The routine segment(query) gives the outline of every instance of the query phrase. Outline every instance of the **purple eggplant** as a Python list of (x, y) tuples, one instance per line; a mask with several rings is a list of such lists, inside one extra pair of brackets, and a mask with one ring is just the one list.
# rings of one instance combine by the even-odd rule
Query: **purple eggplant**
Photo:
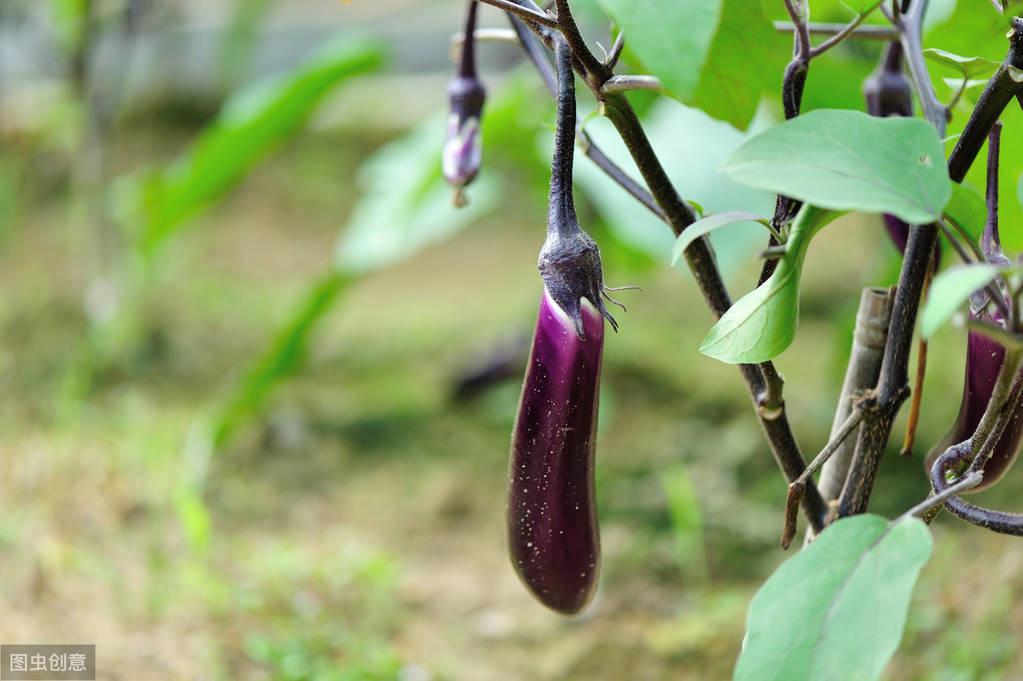
[[(976, 430), (988, 405), (1004, 360), (1005, 348), (990, 337), (971, 331), (968, 335), (966, 364), (963, 393), (959, 413), (953, 426), (943, 439), (931, 451), (926, 459), (927, 470), (931, 469), (935, 460), (951, 446), (969, 440)], [(1002, 250), (998, 225), (998, 160), (1000, 148), (1000, 124), (993, 128), (990, 136), (987, 196), (988, 216), (980, 247), (986, 261), (999, 266), (1006, 266), (1012, 263)], [(978, 492), (991, 486), (1000, 480), (1011, 467), (1017, 457), (1023, 436), (1023, 403), (1013, 408), (1012, 417), (996, 444), (991, 456), (985, 465), (983, 478), (980, 484), (970, 489), (970, 493)], [(1011, 303), (1007, 291), (988, 288), (975, 291), (970, 298), (970, 319), (1005, 327), (1005, 318), (998, 309), (991, 310), (991, 295), (1000, 295), (1006, 307)]]
[(594, 488), (595, 440), (605, 319), (618, 328), (602, 302), (605, 292), (600, 256), (595, 242), (579, 226), (572, 196), (572, 173), (576, 125), (575, 89), (570, 50), (559, 37), (555, 46), (558, 80), (557, 122), (546, 237), (538, 263), (544, 287), (540, 310), (513, 434), (507, 508), (507, 528), (511, 561), (525, 585), (545, 605), (565, 615), (581, 611), (593, 599), (599, 566), (599, 545)]
[(458, 71), (448, 88), (450, 111), (446, 140), (442, 154), (442, 169), (444, 177), (455, 189), (455, 201), (457, 205), (465, 205), (464, 189), (477, 177), (482, 161), (481, 120), (486, 97), (486, 91), (476, 72), (475, 52), (475, 31), (478, 2), (471, 0), (468, 6), (461, 59)]
[[(998, 342), (980, 333), (970, 332), (968, 337), (967, 354), (963, 394), (958, 416), (953, 426), (943, 439), (935, 446), (926, 458), (926, 469), (930, 470), (935, 460), (951, 446), (970, 439), (977, 428), (990, 400), (994, 386), (1004, 360), (1005, 350)], [(984, 475), (981, 483), (968, 491), (974, 493), (987, 488), (999, 481), (1010, 468), (1017, 456), (1023, 436), (1023, 410), (1017, 405), (1012, 418), (996, 444), (993, 454), (984, 467)], [(998, 324), (1002, 323), (1001, 316), (983, 311), (974, 313), (971, 309), (971, 317)]]
[(594, 493), (594, 451), (604, 327), (603, 316), (587, 302), (580, 309), (585, 339), (579, 337), (574, 323), (545, 289), (542, 300), (513, 438), (508, 501), (509, 543), (513, 565), (526, 585), (546, 606), (568, 615), (582, 610), (592, 598), (597, 580), (599, 546)]
[[(896, 116), (903, 117), (913, 117), (912, 86), (903, 69), (903, 48), (897, 40), (889, 45), (876, 69), (864, 83), (863, 91), (867, 104), (867, 110), (870, 115), (880, 117)], [(909, 225), (894, 216), (885, 214), (884, 219), (887, 232), (900, 252), (904, 252), (908, 239)]]

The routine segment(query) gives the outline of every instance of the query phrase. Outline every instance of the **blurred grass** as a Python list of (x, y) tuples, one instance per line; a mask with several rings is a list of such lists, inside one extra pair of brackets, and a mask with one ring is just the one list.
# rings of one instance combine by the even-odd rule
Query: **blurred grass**
[[(463, 405), (450, 402), (452, 378), (500, 341), (530, 331), (540, 293), (534, 264), (543, 222), (543, 200), (533, 190), (508, 181), (503, 211), (456, 240), (359, 284), (313, 337), (306, 369), (273, 396), (269, 413), (212, 462), (189, 460), (184, 443), (195, 418), (269, 342), (281, 319), (329, 264), (336, 230), (351, 209), (356, 161), (382, 140), (321, 132), (301, 137), (169, 247), (121, 342), (94, 356), (93, 380), (70, 391), (88, 338), (62, 193), (35, 192), (0, 250), (0, 539), (3, 548), (0, 641), (96, 641), (105, 678), (188, 679), (727, 679), (741, 640), (746, 604), (761, 580), (786, 556), (776, 548), (785, 489), (760, 435), (734, 368), (712, 362), (695, 351), (711, 321), (688, 275), (665, 268), (647, 273), (608, 257), (608, 281), (637, 283), (620, 333), (608, 339), (601, 418), (598, 485), (604, 554), (601, 590), (594, 608), (580, 620), (564, 620), (539, 608), (517, 582), (504, 557), (503, 502), (507, 445), (518, 389), (514, 379)], [(890, 679), (938, 680), (1022, 678), (1015, 646), (1023, 632), (1019, 544), (941, 518), (935, 559), (926, 569)], [(878, 225), (853, 217), (828, 229), (810, 251), (800, 335), (780, 361), (794, 425), (808, 454), (826, 440), (860, 286), (892, 282), (895, 258)], [(963, 341), (949, 330), (934, 342), (921, 443), (934, 442), (958, 406)], [(895, 514), (926, 492), (919, 460), (898, 459), (892, 446), (877, 493), (877, 510)], [(177, 144), (172, 132), (123, 140), (122, 155), (168, 156)], [(1011, 475), (992, 500), (1010, 508), (1020, 483)], [(735, 292), (750, 286), (758, 266), (753, 262), (731, 282)]]

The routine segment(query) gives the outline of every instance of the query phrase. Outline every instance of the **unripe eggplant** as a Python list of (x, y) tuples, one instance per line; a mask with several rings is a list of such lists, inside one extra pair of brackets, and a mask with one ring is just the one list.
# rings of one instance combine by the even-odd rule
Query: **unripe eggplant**
[(481, 119), (486, 97), (485, 88), (477, 76), (475, 58), (475, 31), (478, 2), (471, 0), (468, 7), (462, 52), (458, 71), (448, 88), (450, 111), (447, 134), (442, 156), (442, 169), (444, 177), (455, 189), (455, 203), (462, 206), (466, 203), (463, 191), (477, 176), (481, 166), (482, 158)]
[(594, 241), (579, 227), (572, 196), (572, 171), (576, 125), (574, 79), (569, 48), (559, 38), (555, 49), (559, 80), (558, 113), (546, 238), (538, 265), (545, 286), (513, 435), (510, 465), (507, 522), (510, 557), (522, 581), (543, 604), (563, 614), (575, 614), (587, 606), (594, 594), (599, 566), (599, 544), (594, 487), (595, 439), (605, 318), (617, 328), (601, 299), (605, 294), (599, 251)]

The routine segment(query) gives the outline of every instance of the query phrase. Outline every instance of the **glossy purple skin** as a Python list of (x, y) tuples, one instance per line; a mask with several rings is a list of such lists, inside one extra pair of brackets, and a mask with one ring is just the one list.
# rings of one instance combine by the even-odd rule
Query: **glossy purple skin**
[(579, 339), (572, 323), (545, 289), (513, 434), (510, 468), (507, 519), (510, 554), (514, 567), (525, 585), (544, 605), (563, 614), (574, 614), (587, 607), (593, 596), (598, 576), (599, 546), (594, 487), (594, 453), (604, 329), (604, 319), (586, 300), (581, 309), (586, 340)]
[[(967, 356), (963, 396), (956, 422), (939, 444), (931, 451), (926, 459), (927, 471), (931, 468), (935, 460), (949, 447), (972, 437), (989, 402), (1004, 359), (1005, 349), (999, 343), (979, 333), (970, 332), (968, 336)], [(1023, 414), (1017, 405), (1012, 419), (996, 445), (994, 453), (984, 468), (984, 476), (980, 485), (971, 489), (971, 493), (986, 489), (1001, 479), (1015, 461), (1023, 435)], [(988, 321), (994, 321), (988, 313), (981, 313), (980, 317)]]

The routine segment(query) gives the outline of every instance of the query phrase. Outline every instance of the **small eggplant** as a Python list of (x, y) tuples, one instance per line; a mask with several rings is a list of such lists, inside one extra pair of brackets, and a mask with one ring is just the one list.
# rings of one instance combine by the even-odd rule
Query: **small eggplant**
[(555, 49), (559, 81), (557, 122), (546, 240), (540, 254), (539, 267), (545, 287), (514, 430), (510, 461), (507, 525), (510, 555), (515, 569), (528, 589), (545, 605), (563, 614), (574, 614), (586, 607), (594, 595), (599, 567), (599, 544), (594, 487), (595, 440), (605, 319), (618, 328), (602, 302), (605, 291), (599, 252), (594, 241), (579, 227), (572, 196), (572, 170), (575, 141), (575, 93), (570, 50), (559, 38)]
[[(903, 49), (900, 42), (891, 42), (876, 69), (864, 83), (863, 91), (867, 104), (867, 112), (873, 116), (880, 117), (897, 116), (910, 118), (913, 114), (912, 86), (903, 69)], [(908, 239), (909, 225), (892, 215), (884, 214), (884, 222), (889, 235), (900, 252), (904, 252)]]
[(442, 156), (442, 169), (445, 180), (455, 188), (455, 203), (460, 206), (465, 204), (464, 189), (477, 177), (482, 161), (481, 120), (486, 97), (486, 91), (476, 72), (475, 53), (475, 31), (478, 2), (471, 0), (468, 7), (462, 52), (458, 71), (448, 88), (450, 111), (447, 134)]

